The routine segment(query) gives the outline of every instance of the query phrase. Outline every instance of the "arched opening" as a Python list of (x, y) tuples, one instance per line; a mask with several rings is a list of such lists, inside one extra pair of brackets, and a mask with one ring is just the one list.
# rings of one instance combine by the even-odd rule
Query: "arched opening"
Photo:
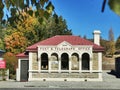
[(79, 55), (77, 53), (73, 53), (71, 57), (71, 66), (72, 64), (71, 69), (74, 70), (79, 70)]
[(42, 53), (44, 54), (41, 54), (41, 69), (44, 70), (48, 70), (48, 55), (46, 53)]
[(58, 64), (59, 66), (58, 59), (58, 54), (57, 53), (53, 53), (52, 55), (51, 53), (51, 69), (54, 70), (58, 70)]
[(89, 69), (90, 63), (90, 58), (88, 53), (84, 53), (82, 56), (82, 70), (89, 70), (90, 68)]
[(63, 53), (61, 56), (61, 70), (68, 70), (69, 68), (69, 57), (67, 53)]

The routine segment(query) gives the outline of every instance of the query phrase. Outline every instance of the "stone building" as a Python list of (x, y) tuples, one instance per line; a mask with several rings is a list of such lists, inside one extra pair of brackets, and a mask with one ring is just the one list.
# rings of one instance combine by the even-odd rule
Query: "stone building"
[(102, 53), (104, 50), (104, 48), (100, 46), (100, 31), (94, 31), (94, 43), (85, 39), (81, 38), (77, 36), (67, 35), (58, 35), (39, 42), (32, 45), (28, 47), (27, 48), (25, 53), (22, 53), (17, 55), (18, 59), (17, 78), (16, 76), (17, 81), (60, 81), (102, 81)]

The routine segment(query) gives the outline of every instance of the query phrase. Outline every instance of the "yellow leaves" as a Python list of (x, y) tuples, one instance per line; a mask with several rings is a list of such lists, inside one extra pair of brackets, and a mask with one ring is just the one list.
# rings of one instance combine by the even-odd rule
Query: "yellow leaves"
[(35, 12), (33, 12), (33, 16), (30, 15), (26, 12), (21, 12), (21, 14), (24, 19), (23, 19), (20, 21), (18, 21), (17, 28), (19, 31), (24, 33), (27, 32), (31, 32), (33, 30), (33, 26), (39, 23), (37, 18), (34, 16)]
[(9, 51), (14, 53), (18, 53), (17, 49), (18, 50), (19, 48), (20, 51), (18, 52), (22, 52), (21, 48), (24, 48), (24, 51), (27, 45), (27, 40), (23, 35), (21, 32), (15, 32), (13, 33), (9, 36), (5, 37), (5, 39), (4, 39), (6, 47), (5, 48)]
[(9, 52), (8, 51), (5, 55), (10, 57), (13, 56), (13, 53)]
[(10, 52), (8, 52), (3, 55), (3, 56), (6, 61), (7, 65), (7, 69), (8, 67), (11, 71), (11, 68), (16, 68), (17, 66), (17, 60), (16, 56), (12, 53)]

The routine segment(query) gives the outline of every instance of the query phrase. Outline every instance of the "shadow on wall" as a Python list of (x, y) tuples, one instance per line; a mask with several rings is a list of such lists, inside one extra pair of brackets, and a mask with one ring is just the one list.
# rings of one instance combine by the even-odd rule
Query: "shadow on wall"
[(109, 74), (114, 75), (117, 77), (115, 78), (120, 78), (120, 57), (116, 57), (118, 58), (115, 58), (115, 70), (110, 70), (112, 71), (107, 73)]

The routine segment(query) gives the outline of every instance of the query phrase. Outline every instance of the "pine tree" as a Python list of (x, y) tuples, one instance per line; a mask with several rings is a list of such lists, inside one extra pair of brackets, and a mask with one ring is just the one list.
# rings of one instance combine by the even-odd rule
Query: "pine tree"
[(112, 28), (109, 30), (109, 41), (114, 41), (114, 34)]
[(115, 52), (115, 47), (114, 36), (112, 28), (109, 30), (109, 39), (107, 47), (108, 47), (108, 51), (107, 52), (108, 54), (113, 56)]

